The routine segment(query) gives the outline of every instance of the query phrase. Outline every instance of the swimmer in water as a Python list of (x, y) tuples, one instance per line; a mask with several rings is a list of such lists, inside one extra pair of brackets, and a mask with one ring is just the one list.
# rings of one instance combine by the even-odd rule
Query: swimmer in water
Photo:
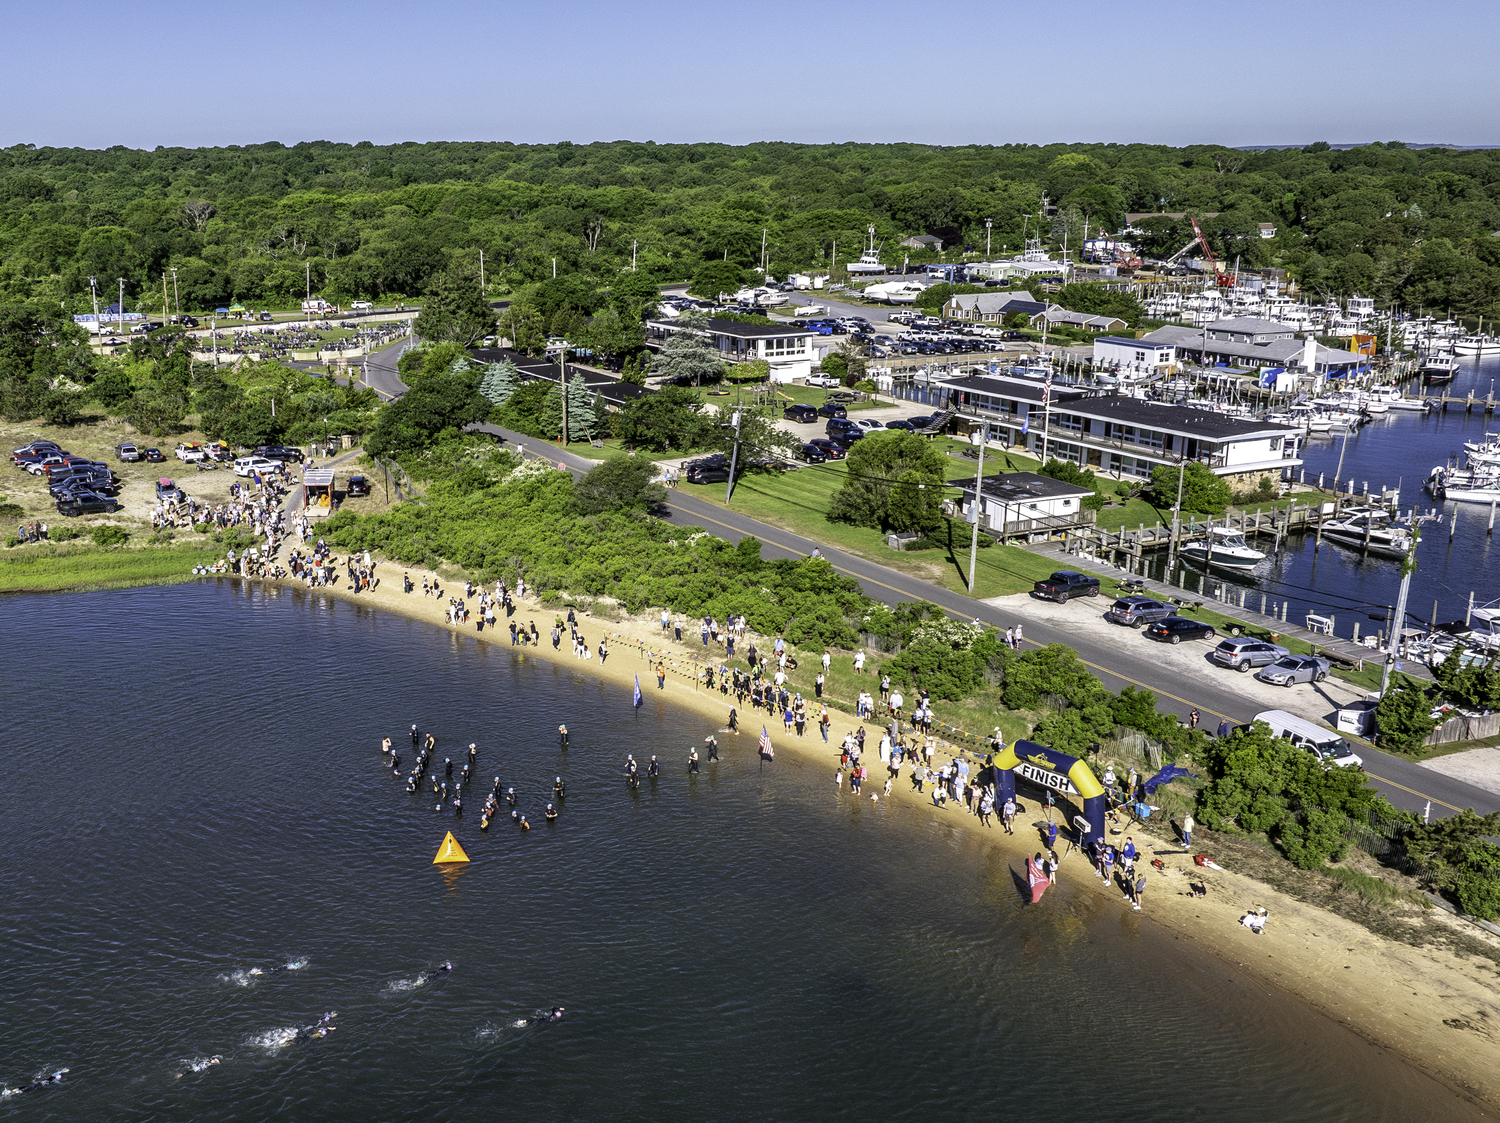
[(445, 973), (451, 972), (453, 968), (451, 961), (446, 961), (435, 969), (421, 971), (417, 977), (417, 985), (423, 985)]
[(546, 806), (545, 817), (548, 822), (554, 822), (558, 817), (558, 813), (553, 804), (549, 803)]
[(14, 1095), (22, 1095), (61, 1082), (64, 1074), (71, 1071), (67, 1068), (62, 1068), (25, 1086), (4, 1089), (2, 1094), (7, 1097)]
[(522, 831), (529, 831), (531, 827), (525, 816), (521, 816), (519, 820), (519, 826)]
[(506, 799), (509, 806), (514, 808), (516, 804), (516, 795), (514, 787), (511, 787), (507, 789)]
[(560, 800), (564, 799), (566, 795), (566, 785), (560, 776), (556, 776), (554, 787), (554, 793), (555, 799)]
[(648, 765), (648, 776), (654, 779), (659, 776), (660, 768), (657, 757), (653, 754)]
[(328, 1012), (317, 1022), (309, 1026), (298, 1029), (294, 1036), (294, 1040), (304, 1040), (325, 1037), (337, 1027), (329, 1024), (337, 1015), (336, 1012)]
[(204, 1060), (193, 1062), (187, 1070), (173, 1074), (173, 1079), (180, 1079), (189, 1073), (196, 1073), (204, 1071), (208, 1068), (222, 1063), (223, 1059), (221, 1055), (215, 1055)]

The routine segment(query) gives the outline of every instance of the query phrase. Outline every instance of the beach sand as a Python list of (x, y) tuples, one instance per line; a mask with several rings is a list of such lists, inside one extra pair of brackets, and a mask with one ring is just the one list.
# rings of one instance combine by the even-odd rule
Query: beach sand
[[(1208, 951), (1226, 965), (1306, 1001), (1380, 1047), (1397, 1054), (1477, 1100), (1500, 1107), (1500, 1004), (1496, 997), (1500, 971), (1492, 959), (1433, 946), (1416, 947), (1380, 936), (1352, 921), (1284, 895), (1245, 875), (1195, 866), (1169, 823), (1129, 828), (1143, 853), (1137, 869), (1148, 877), (1143, 912), (1134, 913), (1119, 887), (1101, 882), (1084, 856), (1075, 852), (1063, 860), (1057, 884), (1036, 907), (1045, 910), (1059, 895), (1094, 894), (1093, 908), (1121, 908), (1125, 924), (1151, 924)], [(611, 621), (580, 615), (578, 627), (594, 650), (603, 637), (611, 650), (607, 662), (574, 657), (567, 636), (557, 652), (547, 639), (554, 618), (567, 613), (528, 598), (518, 599), (514, 621), (537, 624), (543, 643), (522, 649), (528, 656), (573, 664), (578, 670), (619, 685), (621, 706), (630, 706), (636, 674), (646, 699), (657, 696), (703, 715), (706, 733), (717, 732), (722, 752), (753, 752), (764, 715), (748, 708), (739, 714), (739, 737), (722, 733), (733, 699), (699, 687), (694, 652), (704, 652), (695, 633), (692, 645), (663, 639), (658, 619)], [(447, 598), (463, 590), (444, 581), (441, 598), (421, 596), (421, 580), (432, 572), (408, 569), (418, 591), (403, 594), (400, 567), (378, 560), (379, 587), (356, 596), (343, 586), (313, 591), (446, 627)], [(978, 831), (1014, 865), (1039, 847), (1034, 801), (1017, 819), (1017, 835), (1008, 837), (998, 824), (988, 830), (959, 804), (940, 809), (910, 789), (908, 767), (887, 797), (945, 818), (956, 828)], [(834, 710), (830, 744), (825, 746), (811, 722), (805, 737), (785, 736), (779, 723), (767, 722), (777, 754), (794, 753), (825, 763), (831, 786), (842, 734), (860, 723), (850, 714)], [(1500, 959), (1500, 938), (1435, 909), (1429, 922), (1453, 925), (1472, 946), (1486, 946)], [(880, 792), (885, 776), (875, 751), (883, 726), (867, 722), (868, 792)], [(479, 634), (472, 619), (459, 627), (482, 642), (510, 645), (505, 624)], [(1238, 922), (1253, 905), (1270, 911), (1265, 933), (1257, 936)], [(658, 690), (653, 668), (659, 656), (668, 670), (664, 690)], [(1195, 899), (1187, 894), (1189, 880), (1206, 883), (1208, 896)], [(1201, 838), (1193, 850), (1213, 856), (1212, 841)], [(305, 590), (301, 581), (264, 582)], [(1155, 856), (1165, 863), (1161, 872), (1147, 864)], [(934, 763), (941, 765), (951, 756), (940, 749)]]

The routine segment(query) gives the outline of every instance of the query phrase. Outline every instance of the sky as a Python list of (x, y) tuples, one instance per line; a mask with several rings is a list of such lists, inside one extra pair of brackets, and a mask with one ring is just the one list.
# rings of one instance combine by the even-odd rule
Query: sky
[(915, 142), (947, 145), (1100, 141), (1239, 146), (1401, 140), (1413, 143), (1500, 144), (1500, 70), (1492, 56), (1500, 28), (1500, 3), (1435, 0), (1416, 6), (1384, 0), (1110, 3), (1100, 0), (1033, 2), (791, 0), (777, 4), (572, 0), (542, 2), (273, 0), (252, 5), (81, 2), (60, 8), (31, 3), (8, 10), (0, 87), (0, 145), (146, 148), (305, 141), (560, 140)]

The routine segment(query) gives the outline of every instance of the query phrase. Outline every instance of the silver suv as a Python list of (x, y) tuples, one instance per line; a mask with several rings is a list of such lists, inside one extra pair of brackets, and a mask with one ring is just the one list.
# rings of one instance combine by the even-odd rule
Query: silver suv
[(1220, 665), (1245, 673), (1256, 667), (1270, 666), (1288, 654), (1288, 650), (1281, 646), (1264, 641), (1247, 638), (1224, 639), (1211, 653), (1213, 660)]
[(1172, 615), (1174, 610), (1170, 607), (1147, 597), (1134, 595), (1118, 598), (1105, 614), (1107, 620), (1131, 627), (1138, 627), (1164, 619)]

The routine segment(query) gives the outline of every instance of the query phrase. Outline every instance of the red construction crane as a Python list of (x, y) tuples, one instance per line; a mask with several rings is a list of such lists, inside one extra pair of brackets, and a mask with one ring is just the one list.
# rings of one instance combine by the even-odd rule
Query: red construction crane
[(1233, 276), (1227, 272), (1224, 264), (1215, 257), (1204, 234), (1196, 219), (1189, 218), (1197, 240), (1216, 275), (1216, 284), (1220, 287), (1233, 287), (1235, 282)]

